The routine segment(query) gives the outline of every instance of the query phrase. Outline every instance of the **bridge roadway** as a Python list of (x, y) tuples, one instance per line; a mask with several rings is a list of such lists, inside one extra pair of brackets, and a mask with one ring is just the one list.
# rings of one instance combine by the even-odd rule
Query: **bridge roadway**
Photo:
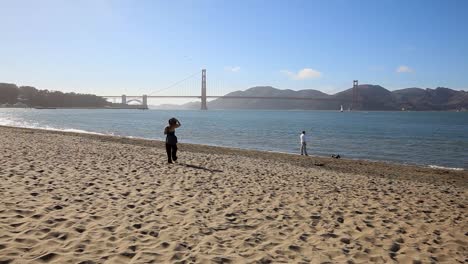
[[(352, 101), (352, 99), (338, 99), (334, 98), (312, 97), (281, 97), (261, 96), (206, 96), (206, 98), (212, 98), (235, 99), (272, 99), (279, 100), (277, 99), (298, 100), (310, 100), (331, 101)], [(147, 98), (197, 98), (201, 99), (203, 97), (201, 96), (149, 96), (148, 94)], [(99, 97), (110, 98), (120, 98), (123, 96), (119, 95), (121, 96), (101, 96)], [(142, 96), (138, 96), (126, 95), (126, 98), (141, 98)]]

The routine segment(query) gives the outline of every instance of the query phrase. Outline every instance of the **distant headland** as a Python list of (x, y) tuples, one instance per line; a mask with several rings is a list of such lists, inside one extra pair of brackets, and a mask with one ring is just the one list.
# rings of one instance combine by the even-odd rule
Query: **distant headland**
[[(353, 110), (372, 111), (467, 111), (468, 107), (468, 92), (464, 91), (459, 91), (441, 87), (434, 89), (409, 88), (390, 91), (378, 85), (363, 84), (358, 86), (357, 102), (352, 108)], [(319, 98), (327, 100), (299, 100), (269, 99), (265, 100), (261, 99), (237, 99), (221, 98), (208, 102), (208, 109), (255, 109), (288, 110), (296, 109), (305, 110), (338, 110), (342, 107), (346, 110), (352, 107), (349, 98), (352, 98), (352, 88), (346, 90), (335, 94), (330, 95), (317, 90), (312, 89), (296, 91), (287, 89), (283, 90), (268, 86), (258, 86), (242, 91), (236, 91), (225, 95), (227, 96), (240, 97), (250, 97), (255, 96), (268, 97)], [(194, 102), (181, 105), (163, 105), (162, 107), (167, 109), (173, 107), (187, 109), (199, 109), (199, 103)]]
[[(309, 89), (296, 91), (288, 89), (283, 90), (268, 86), (256, 86), (243, 91), (237, 91), (226, 94), (225, 96), (237, 97), (236, 99), (230, 98), (219, 98), (208, 102), (208, 109), (237, 109), (302, 110), (337, 110), (342, 108), (347, 109), (351, 108), (349, 100), (352, 96), (352, 88), (332, 95), (316, 90)], [(435, 89), (409, 88), (390, 91), (378, 85), (363, 84), (358, 86), (357, 103), (353, 106), (353, 110), (372, 111), (468, 111), (468, 92), (439, 87)], [(0, 107), (25, 108), (29, 107), (41, 109), (60, 108), (84, 108), (141, 109), (139, 105), (129, 105), (109, 102), (103, 97), (91, 94), (65, 93), (59, 91), (39, 90), (31, 86), (19, 86), (8, 83), (0, 83)], [(200, 102), (192, 102), (181, 105), (167, 104), (153, 107), (161, 109), (199, 109)], [(326, 100), (304, 100), (272, 99), (273, 97), (311, 98), (328, 99)], [(266, 97), (270, 99), (254, 99), (248, 97)], [(245, 99), (238, 97), (246, 97)]]
[(109, 102), (104, 98), (93, 94), (65, 93), (59, 91), (39, 90), (31, 86), (17, 86), (16, 84), (6, 83), (0, 83), (0, 107), (15, 108), (30, 108), (45, 109), (68, 108), (78, 108), (121, 109), (146, 109), (148, 108), (137, 105), (119, 104)]

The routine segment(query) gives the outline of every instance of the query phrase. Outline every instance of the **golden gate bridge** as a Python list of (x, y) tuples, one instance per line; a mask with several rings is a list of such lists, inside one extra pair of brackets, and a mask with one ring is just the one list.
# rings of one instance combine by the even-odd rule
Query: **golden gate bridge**
[[(139, 103), (141, 105), (136, 105), (136, 108), (141, 109), (148, 109), (148, 98), (154, 98), (163, 99), (168, 98), (175, 99), (180, 98), (178, 99), (196, 98), (201, 100), (200, 110), (207, 110), (207, 99), (214, 99), (218, 98), (229, 99), (254, 99), (277, 100), (301, 100), (324, 101), (344, 101), (342, 99), (319, 97), (295, 97), (273, 96), (243, 96), (221, 95), (207, 95), (206, 76), (206, 69), (202, 69), (201, 74), (201, 91), (200, 95), (153, 95), (156, 93), (172, 88), (185, 81), (195, 76), (198, 72), (187, 77), (167, 87), (154, 92), (148, 95), (106, 95), (101, 97), (109, 99), (121, 99), (120, 105), (127, 106), (133, 102)], [(352, 98), (346, 99), (344, 100), (351, 103), (351, 110), (357, 105), (358, 97), (358, 80), (354, 80), (353, 83), (352, 94)]]

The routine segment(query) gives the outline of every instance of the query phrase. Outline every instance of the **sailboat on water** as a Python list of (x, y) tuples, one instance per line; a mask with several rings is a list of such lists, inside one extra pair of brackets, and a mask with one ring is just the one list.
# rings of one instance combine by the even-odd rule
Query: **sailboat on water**
[(343, 112), (343, 106), (341, 104), (340, 112)]

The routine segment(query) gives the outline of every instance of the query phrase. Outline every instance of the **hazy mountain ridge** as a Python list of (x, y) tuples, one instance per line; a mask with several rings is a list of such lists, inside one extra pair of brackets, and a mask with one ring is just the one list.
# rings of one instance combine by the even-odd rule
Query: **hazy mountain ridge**
[[(352, 107), (357, 110), (400, 110), (427, 111), (431, 110), (438, 111), (468, 110), (468, 91), (458, 91), (443, 87), (437, 87), (436, 89), (408, 88), (390, 91), (379, 85), (364, 84), (358, 86), (358, 102)], [(332, 95), (327, 94), (317, 90), (309, 89), (296, 91), (288, 89), (283, 90), (268, 86), (256, 86), (243, 91), (237, 91), (229, 93), (225, 96), (283, 97), (331, 99), (329, 100), (302, 100), (280, 99), (233, 99), (219, 98), (208, 103), (208, 109), (269, 109), (288, 110), (293, 109), (316, 110), (338, 110), (342, 104), (345, 110), (351, 107), (353, 95), (352, 88)], [(64, 93), (56, 91), (41, 90), (28, 86), (18, 86), (14, 84), (0, 83), (0, 104), (30, 106), (65, 107), (103, 107), (113, 105), (101, 97), (90, 94)], [(200, 109), (200, 102), (192, 102), (182, 105), (175, 105), (169, 104), (153, 107), (161, 109)]]
[[(353, 108), (357, 110), (402, 110), (400, 109), (419, 111), (428, 110), (445, 111), (463, 109), (468, 109), (468, 92), (462, 91), (458, 91), (442, 87), (437, 87), (436, 89), (408, 88), (394, 91), (390, 91), (381, 86), (377, 85), (364, 84), (358, 86), (358, 101)], [(351, 108), (353, 93), (352, 88), (346, 90), (332, 95), (327, 94), (320, 91), (311, 89), (295, 91), (291, 90), (282, 90), (269, 86), (256, 86), (243, 91), (236, 91), (225, 95), (228, 96), (246, 96), (281, 97), (300, 97), (333, 99), (331, 100), (319, 100), (261, 99), (231, 99), (219, 98), (208, 103), (208, 109), (293, 109), (316, 110), (338, 110), (342, 104), (345, 109)], [(191, 102), (181, 106), (187, 109), (197, 109), (201, 106), (199, 102)]]

